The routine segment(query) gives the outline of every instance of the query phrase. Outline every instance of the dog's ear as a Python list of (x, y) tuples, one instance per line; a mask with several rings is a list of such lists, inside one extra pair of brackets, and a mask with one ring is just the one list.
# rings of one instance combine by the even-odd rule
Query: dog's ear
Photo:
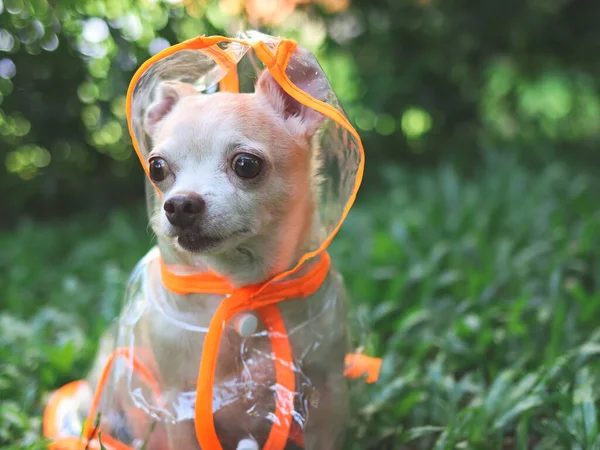
[(173, 109), (179, 100), (186, 96), (197, 94), (196, 89), (190, 84), (177, 81), (164, 81), (159, 84), (154, 102), (149, 106), (144, 119), (144, 129), (149, 136), (154, 136), (159, 124)]
[[(302, 104), (288, 94), (284, 90), (272, 76), (268, 70), (264, 70), (257, 82), (255, 90), (257, 94), (265, 97), (271, 105), (290, 127), (293, 132), (308, 137), (313, 136), (318, 128), (324, 120), (325, 116)], [(325, 75), (315, 59), (309, 52), (303, 49), (297, 48), (292, 55), (288, 64), (286, 72), (293, 84), (317, 100), (327, 101), (330, 86)]]

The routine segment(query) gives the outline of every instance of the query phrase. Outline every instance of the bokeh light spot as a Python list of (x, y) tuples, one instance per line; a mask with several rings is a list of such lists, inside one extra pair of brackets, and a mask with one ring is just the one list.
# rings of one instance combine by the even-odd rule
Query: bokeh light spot
[(180, 25), (178, 36), (180, 39), (184, 40), (196, 37), (204, 33), (205, 32), (203, 22), (192, 18), (188, 18), (184, 19)]
[(110, 70), (111, 60), (108, 58), (100, 58), (94, 60), (89, 67), (89, 71), (91, 75), (98, 79), (104, 79), (108, 74), (109, 68)]
[(374, 112), (368, 109), (363, 109), (357, 113), (355, 120), (358, 128), (365, 131), (369, 131), (373, 129), (375, 125), (376, 116)]
[(13, 49), (14, 45), (14, 38), (11, 33), (4, 29), (0, 29), (0, 51), (7, 52), (11, 51)]
[(91, 105), (84, 108), (83, 109), (81, 114), (82, 120), (88, 129), (93, 129), (97, 127), (100, 121), (101, 116), (101, 112), (100, 108), (96, 105)]
[(23, 9), (24, 5), (24, 4), (23, 0), (5, 0), (5, 6), (7, 11), (11, 14), (16, 15), (21, 13)]
[(11, 94), (14, 88), (13, 84), (10, 79), (6, 78), (0, 77), (0, 92), (3, 96), (7, 96)]
[(59, 40), (56, 34), (52, 33), (44, 37), (44, 38), (41, 43), (41, 47), (46, 51), (51, 52), (57, 49), (59, 44)]
[(49, 165), (51, 161), (51, 156), (48, 150), (36, 145), (24, 145), (19, 147), (15, 150), (8, 153), (5, 159), (5, 166), (8, 172), (16, 174), (25, 179), (30, 179), (34, 177), (38, 170)]
[(105, 21), (99, 18), (92, 18), (85, 21), (83, 28), (82, 35), (85, 40), (91, 43), (98, 43), (104, 41), (109, 35), (109, 30), (108, 26)]
[(217, 28), (224, 28), (232, 16), (226, 14), (222, 8), (217, 3), (213, 2), (206, 7), (206, 17), (211, 24)]
[(142, 24), (140, 18), (135, 14), (131, 13), (123, 16), (123, 25), (121, 31), (125, 39), (129, 41), (137, 41), (141, 37), (143, 30)]
[[(101, 146), (105, 146), (115, 144), (121, 139), (123, 130), (121, 124), (115, 120), (111, 120), (99, 129), (100, 130), (93, 132), (92, 139), (95, 145)], [(103, 151), (106, 152), (106, 149)]]
[(432, 119), (430, 114), (426, 111), (420, 108), (408, 108), (403, 114), (401, 120), (401, 127), (403, 132), (407, 138), (412, 139), (419, 138), (430, 130), (432, 125)]
[(126, 113), (126, 97), (124, 96), (119, 96), (114, 99), (111, 103), (111, 111), (116, 117), (125, 119)]
[(78, 91), (78, 97), (82, 102), (87, 104), (92, 103), (98, 98), (99, 92), (98, 86), (92, 82), (88, 81), (88, 82), (83, 83), (79, 86)]
[(0, 60), (0, 77), (7, 79), (9, 79), (13, 78), (16, 74), (16, 67), (14, 63), (11, 59), (7, 58), (5, 58)]
[(167, 48), (171, 45), (170, 44), (168, 40), (163, 38), (154, 38), (150, 43), (148, 47), (148, 50), (151, 55), (154, 55)]
[(26, 136), (30, 132), (31, 126), (30, 122), (24, 117), (20, 115), (14, 116), (14, 135), (19, 137)]
[(243, 9), (243, 0), (221, 0), (219, 3), (219, 7), (223, 13), (232, 16), (237, 15), (242, 13)]

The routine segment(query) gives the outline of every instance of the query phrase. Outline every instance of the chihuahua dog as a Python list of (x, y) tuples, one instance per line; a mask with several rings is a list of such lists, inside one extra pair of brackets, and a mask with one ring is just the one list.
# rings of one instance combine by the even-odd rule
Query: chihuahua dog
[[(316, 157), (313, 138), (324, 116), (300, 104), (287, 95), (267, 71), (258, 80), (255, 94), (218, 93), (213, 95), (198, 95), (192, 85), (176, 82), (165, 82), (159, 86), (157, 100), (149, 108), (144, 123), (146, 131), (152, 139), (153, 147), (149, 157), (150, 177), (165, 198), (163, 211), (157, 211), (151, 223), (157, 235), (172, 243), (184, 262), (188, 253), (201, 255), (209, 266), (238, 286), (260, 282), (295, 265), (310, 243), (314, 212), (313, 188)], [(316, 92), (325, 91), (326, 87), (316, 85)], [(312, 83), (327, 82), (316, 78)]]
[[(319, 158), (318, 132), (325, 119), (323, 115), (301, 104), (285, 93), (267, 70), (258, 77), (254, 94), (221, 93), (201, 94), (192, 85), (177, 81), (164, 81), (157, 85), (153, 101), (146, 110), (142, 126), (152, 142), (148, 158), (150, 178), (161, 194), (160, 206), (152, 214), (151, 225), (160, 243), (176, 255), (177, 263), (184, 266), (200, 260), (236, 287), (264, 282), (296, 265), (303, 254), (313, 248), (318, 235), (317, 207)], [(339, 276), (332, 269), (323, 285), (309, 298), (287, 300), (278, 304), (287, 329), (293, 351), (296, 376), (295, 419), (302, 430), (304, 449), (309, 450), (336, 450), (342, 445), (347, 411), (346, 383), (343, 374), (344, 357), (348, 349), (343, 288)], [(214, 420), (224, 449), (257, 449), (262, 447), (271, 427), (275, 408), (275, 377), (273, 359), (265, 329), (259, 324), (252, 336), (244, 336), (229, 326), (220, 344), (214, 391)], [(170, 308), (146, 308), (135, 329), (135, 335), (151, 343), (163, 390), (177, 396), (186, 391), (194, 393), (204, 335), (185, 328), (172, 326), (174, 320), (207, 328), (221, 297), (195, 294), (177, 295), (167, 290), (156, 276), (141, 283), (153, 284), (144, 290), (153, 292)], [(192, 417), (171, 415), (163, 431), (150, 438), (148, 448), (154, 450), (198, 450)], [(297, 86), (318, 100), (326, 101), (330, 87), (321, 69), (297, 50), (289, 65), (288, 74)], [(182, 380), (189, 380), (189, 384), (182, 387)]]

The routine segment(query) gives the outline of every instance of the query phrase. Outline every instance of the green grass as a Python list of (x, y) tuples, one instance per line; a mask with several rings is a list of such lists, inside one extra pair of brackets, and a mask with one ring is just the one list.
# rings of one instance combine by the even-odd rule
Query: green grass
[[(490, 159), (474, 179), (464, 180), (449, 166), (433, 172), (415, 173), (391, 167), (386, 175), (389, 188), (382, 195), (360, 198), (330, 253), (345, 276), (357, 316), (366, 326), (371, 347), (385, 359), (379, 384), (361, 388), (352, 429), (354, 436), (347, 449), (600, 449), (600, 427), (597, 410), (600, 381), (600, 202), (596, 180), (556, 165), (534, 174), (503, 158)], [(39, 433), (44, 394), (63, 383), (86, 374), (99, 335), (119, 309), (123, 285), (131, 268), (151, 244), (143, 209), (116, 212), (105, 218), (85, 216), (62, 222), (38, 224), (24, 222), (17, 230), (0, 232), (0, 282), (2, 286), (0, 322), (0, 449), (40, 447)]]

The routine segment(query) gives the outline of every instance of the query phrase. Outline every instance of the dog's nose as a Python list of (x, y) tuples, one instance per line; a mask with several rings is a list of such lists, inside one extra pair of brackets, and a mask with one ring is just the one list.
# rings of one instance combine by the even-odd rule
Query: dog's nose
[(165, 202), (164, 207), (167, 218), (172, 225), (182, 228), (188, 227), (192, 225), (198, 217), (205, 209), (205, 201), (199, 194), (188, 194), (186, 195), (177, 195), (172, 197)]

